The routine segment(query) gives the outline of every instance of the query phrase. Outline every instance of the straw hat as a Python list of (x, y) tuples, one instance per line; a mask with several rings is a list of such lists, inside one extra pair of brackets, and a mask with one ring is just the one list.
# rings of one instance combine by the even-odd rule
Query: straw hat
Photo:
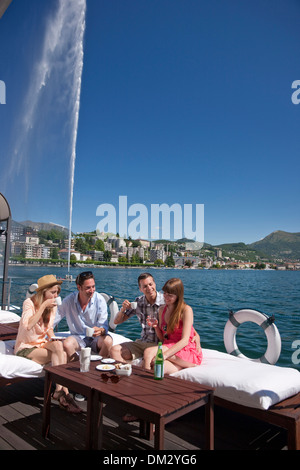
[(63, 281), (58, 281), (54, 275), (46, 275), (38, 279), (37, 283), (38, 285), (38, 289), (37, 287), (36, 292), (40, 291), (41, 289), (50, 288), (51, 286), (58, 285), (62, 284)]

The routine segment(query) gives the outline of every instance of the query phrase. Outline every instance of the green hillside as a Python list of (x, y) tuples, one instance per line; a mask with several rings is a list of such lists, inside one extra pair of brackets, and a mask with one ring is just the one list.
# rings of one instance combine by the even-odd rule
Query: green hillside
[(300, 233), (292, 233), (281, 231), (275, 231), (261, 240), (248, 245), (250, 248), (261, 251), (274, 258), (281, 259), (300, 259)]

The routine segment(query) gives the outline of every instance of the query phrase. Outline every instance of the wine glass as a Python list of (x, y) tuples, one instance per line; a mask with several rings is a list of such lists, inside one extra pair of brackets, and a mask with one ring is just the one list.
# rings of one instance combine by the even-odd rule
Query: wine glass
[(155, 313), (152, 313), (147, 316), (147, 322), (148, 326), (152, 327), (157, 326), (158, 322), (157, 317)]

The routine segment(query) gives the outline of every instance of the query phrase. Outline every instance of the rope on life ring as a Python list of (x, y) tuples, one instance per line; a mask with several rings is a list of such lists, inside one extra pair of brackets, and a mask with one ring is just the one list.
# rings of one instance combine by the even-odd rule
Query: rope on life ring
[(116, 327), (118, 325), (114, 324), (114, 319), (118, 312), (119, 312), (119, 308), (117, 303), (114, 299), (114, 297), (105, 293), (101, 293), (101, 294), (104, 298), (106, 302), (110, 312), (109, 327), (109, 331), (113, 332), (116, 328)]
[(226, 350), (229, 354), (239, 357), (249, 359), (240, 352), (237, 346), (236, 337), (237, 328), (243, 323), (248, 321), (253, 322), (262, 327), (266, 335), (268, 344), (266, 352), (258, 359), (252, 359), (253, 361), (271, 364), (275, 364), (278, 360), (281, 352), (281, 338), (278, 329), (274, 323), (275, 319), (274, 316), (270, 317), (259, 311), (248, 309), (243, 309), (234, 313), (230, 311), (229, 318), (224, 329), (224, 342)]

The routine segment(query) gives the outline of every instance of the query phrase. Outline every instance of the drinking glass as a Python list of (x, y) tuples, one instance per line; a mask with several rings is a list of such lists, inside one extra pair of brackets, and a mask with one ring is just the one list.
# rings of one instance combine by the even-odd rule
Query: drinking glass
[(155, 314), (151, 314), (147, 316), (147, 322), (148, 326), (152, 327), (157, 326), (158, 322), (157, 317)]
[(80, 351), (80, 372), (88, 372), (90, 368), (91, 350), (91, 348), (87, 347), (86, 348), (82, 348)]

